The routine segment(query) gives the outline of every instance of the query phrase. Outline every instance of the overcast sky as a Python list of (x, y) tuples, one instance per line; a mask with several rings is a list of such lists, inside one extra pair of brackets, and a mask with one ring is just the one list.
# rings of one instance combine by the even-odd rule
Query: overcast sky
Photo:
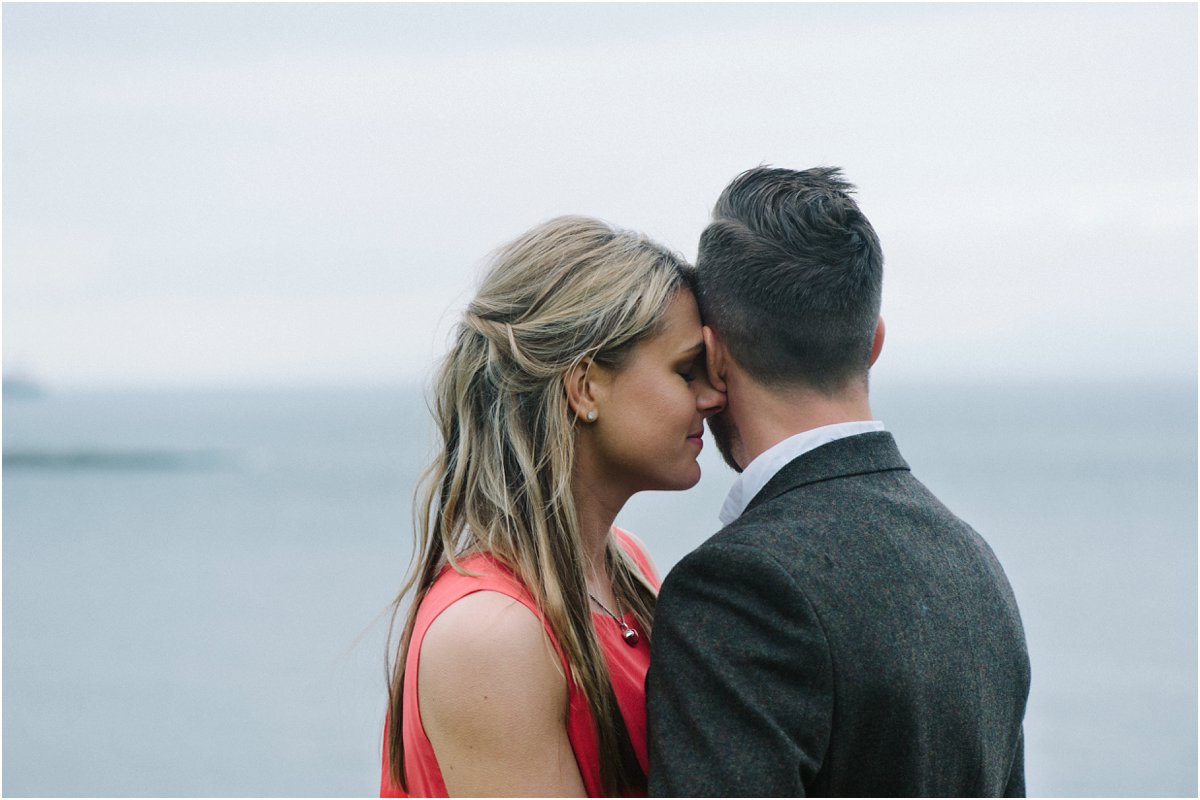
[(1197, 72), (1196, 5), (457, 5), (5, 4), (3, 8), (3, 366), (55, 386), (392, 382), (426, 375), (488, 252), (544, 218), (579, 212), (648, 232), (692, 259), (713, 200), (733, 175), (753, 165), (842, 165), (884, 244), (887, 341), (876, 379), (1192, 378), (1196, 375)]

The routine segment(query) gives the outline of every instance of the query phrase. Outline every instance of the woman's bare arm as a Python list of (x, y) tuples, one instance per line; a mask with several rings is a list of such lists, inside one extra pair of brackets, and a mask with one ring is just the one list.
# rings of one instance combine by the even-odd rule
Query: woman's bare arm
[(437, 757), (450, 796), (585, 796), (584, 787), (567, 734), (568, 690), (557, 655), (549, 644), (542, 622), (526, 606), (503, 594), (486, 591), (470, 594), (451, 605), (429, 626), (421, 646), (418, 673), (418, 694), (422, 722)]

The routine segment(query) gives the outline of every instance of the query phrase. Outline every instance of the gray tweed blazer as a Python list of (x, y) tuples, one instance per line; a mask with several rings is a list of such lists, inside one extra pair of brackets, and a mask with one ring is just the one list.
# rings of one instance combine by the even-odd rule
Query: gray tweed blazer
[(889, 432), (852, 436), (817, 448), (786, 465), (751, 502), (743, 515), (686, 557), (666, 577), (658, 602), (648, 678), (650, 790), (651, 796), (1023, 796), (1024, 780), (1022, 724), (1030, 681), (1029, 661), (1018, 607), (1001, 566), (984, 540), (938, 501), (910, 472)]

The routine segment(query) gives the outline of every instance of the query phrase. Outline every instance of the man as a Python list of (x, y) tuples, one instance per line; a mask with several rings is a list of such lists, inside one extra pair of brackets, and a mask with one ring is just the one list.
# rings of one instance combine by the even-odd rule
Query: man
[(708, 423), (729, 466), (740, 472), (720, 515), (725, 528), (680, 562), (665, 579), (658, 603), (648, 684), (650, 793), (659, 796), (1020, 796), (1024, 794), (1022, 723), (1029, 687), (1029, 663), (1018, 608), (1003, 571), (987, 544), (913, 477), (890, 435), (869, 411), (867, 376), (885, 338), (880, 311), (882, 256), (878, 239), (835, 167), (795, 171), (762, 167), (741, 174), (723, 192), (700, 242), (697, 270), (710, 380), (727, 394), (727, 409)]

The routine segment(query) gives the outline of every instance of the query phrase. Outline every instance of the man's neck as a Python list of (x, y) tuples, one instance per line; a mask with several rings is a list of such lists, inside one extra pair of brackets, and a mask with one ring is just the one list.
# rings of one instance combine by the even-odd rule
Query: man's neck
[(869, 404), (866, 386), (849, 388), (832, 396), (807, 388), (792, 389), (785, 391), (770, 389), (754, 381), (744, 379), (728, 389), (731, 399), (729, 411), (733, 414), (739, 435), (741, 447), (737, 454), (743, 468), (759, 455), (785, 439), (803, 432), (828, 425), (874, 419)]

